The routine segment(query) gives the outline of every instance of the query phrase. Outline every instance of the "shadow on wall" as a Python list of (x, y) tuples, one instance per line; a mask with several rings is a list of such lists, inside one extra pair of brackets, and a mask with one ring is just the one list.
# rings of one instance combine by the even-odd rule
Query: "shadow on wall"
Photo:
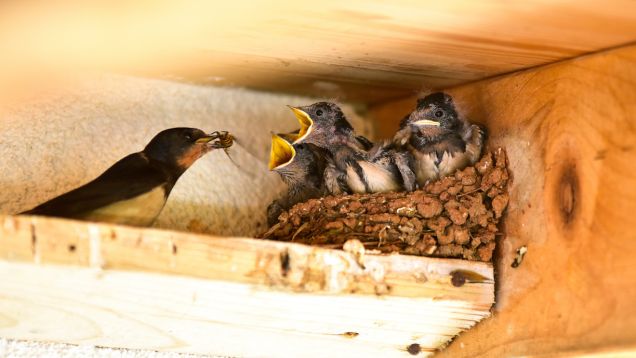
[[(312, 104), (316, 99), (251, 91), (243, 89), (204, 87), (158, 80), (109, 75), (78, 79), (75, 83), (29, 101), (11, 105), (0, 105), (0, 167), (3, 171), (0, 175), (0, 213), (11, 214), (25, 210), (93, 179), (115, 162), (127, 154), (141, 150), (154, 135), (163, 129), (180, 126), (198, 127), (206, 131), (229, 130), (238, 138), (239, 144), (231, 148), (230, 153), (240, 167), (236, 166), (222, 151), (212, 152), (198, 161), (180, 178), (155, 226), (165, 228), (223, 235), (251, 236), (264, 231), (266, 205), (285, 188), (277, 174), (268, 172), (266, 164), (269, 152), (270, 130), (287, 131), (297, 128), (297, 123), (285, 104)], [(369, 130), (348, 106), (342, 107), (359, 133), (370, 135)]]

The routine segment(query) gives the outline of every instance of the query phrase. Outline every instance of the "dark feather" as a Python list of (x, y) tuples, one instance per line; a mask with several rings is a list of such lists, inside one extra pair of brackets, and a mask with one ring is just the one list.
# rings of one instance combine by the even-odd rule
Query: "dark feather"
[(76, 189), (48, 201), (22, 214), (41, 215), (72, 218), (79, 218), (92, 211), (111, 204), (136, 197), (149, 191), (161, 185), (165, 185), (166, 198), (172, 188), (176, 180), (172, 175), (153, 164), (141, 153), (134, 153), (117, 162), (96, 179)]
[(363, 136), (356, 136), (355, 138), (357, 143), (361, 146), (363, 150), (370, 150), (374, 145), (374, 143), (365, 137)]

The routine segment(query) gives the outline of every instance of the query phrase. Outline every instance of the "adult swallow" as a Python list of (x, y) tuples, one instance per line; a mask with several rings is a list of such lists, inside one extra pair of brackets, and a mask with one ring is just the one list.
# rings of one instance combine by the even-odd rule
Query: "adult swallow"
[(353, 128), (338, 105), (330, 102), (318, 102), (311, 105), (302, 107), (295, 107), (289, 106), (299, 122), (300, 126), (297, 137), (293, 143), (312, 143), (323, 148), (329, 148), (334, 145), (346, 145), (358, 150), (370, 150), (374, 143), (363, 136), (356, 135)]
[(400, 128), (394, 138), (394, 143), (401, 148), (407, 148), (414, 158), (414, 170), (419, 185), (423, 187), (428, 181), (441, 178), (476, 162), (480, 157), (486, 133), (480, 126), (472, 124), (459, 116), (452, 97), (445, 93), (437, 92), (418, 100), (416, 109), (401, 121)]
[(195, 161), (214, 148), (221, 148), (225, 145), (215, 141), (220, 133), (205, 134), (202, 130), (193, 128), (173, 128), (162, 131), (153, 138), (141, 152), (131, 154), (118, 161), (97, 178), (78, 188), (50, 200), (21, 214), (50, 216), (137, 226), (148, 226), (152, 224), (161, 211), (173, 187), (179, 178)]
[[(327, 195), (330, 191), (329, 187), (338, 186), (337, 178), (330, 172), (334, 167), (331, 161), (331, 154), (326, 150), (310, 143), (304, 143), (292, 144), (279, 135), (272, 133), (272, 141), (269, 165), (269, 169), (278, 173), (287, 185), (287, 193), (281, 198), (273, 202), (268, 208), (268, 222), (273, 225), (282, 211), (290, 208), (297, 203)], [(324, 177), (327, 172), (327, 178)]]

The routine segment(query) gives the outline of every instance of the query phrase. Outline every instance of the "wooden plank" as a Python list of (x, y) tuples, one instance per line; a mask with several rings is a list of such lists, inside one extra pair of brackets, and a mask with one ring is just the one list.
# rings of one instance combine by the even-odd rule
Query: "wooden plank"
[(534, 358), (631, 358), (636, 356), (636, 347), (632, 345), (627, 346), (610, 348), (600, 348), (584, 350), (577, 350), (564, 352), (535, 355), (531, 356)]
[(413, 344), (419, 344), (423, 356), (427, 356), (462, 330), (469, 328), (478, 320), (487, 315), (486, 311), (473, 309), (465, 302), (446, 299), (314, 294), (292, 294), (252, 285), (149, 273), (136, 273), (73, 267), (11, 263), (0, 260), (0, 336), (7, 338), (126, 348), (132, 348), (241, 357), (322, 357), (326, 354), (336, 357), (367, 356), (407, 357), (406, 348)]
[[(408, 346), (428, 355), (446, 344), (449, 340), (489, 315), (494, 298), (493, 266), (485, 263), (393, 255), (354, 255), (345, 251), (321, 249), (297, 244), (242, 238), (224, 238), (153, 229), (146, 229), (41, 217), (3, 216), (0, 220), (0, 336), (6, 338), (235, 356), (323, 356), (322, 346), (335, 356), (367, 355), (404, 356)], [(457, 274), (470, 278), (462, 285), (450, 282)], [(123, 272), (112, 269), (136, 270), (146, 272)], [(53, 266), (49, 264), (63, 264), (75, 266)]]
[[(243, 238), (223, 238), (163, 230), (137, 228), (40, 217), (18, 216), (0, 217), (0, 238), (3, 244), (0, 248), (0, 258), (32, 261), (38, 263), (58, 263), (110, 269), (145, 270), (277, 287), (297, 292), (349, 293), (459, 300), (470, 302), (473, 308), (487, 312), (494, 300), (492, 265), (487, 263), (397, 255), (366, 255), (360, 260), (351, 253), (296, 244)], [(482, 277), (457, 287), (451, 283), (452, 276), (469, 272), (468, 277)], [(24, 257), (25, 246), (29, 246), (30, 257)]]
[(0, 83), (15, 92), (17, 83), (31, 77), (39, 87), (51, 74), (82, 69), (116, 71), (208, 84), (234, 85), (338, 98), (342, 100), (372, 102), (410, 94), (423, 88), (451, 86), (499, 74), (548, 63), (636, 41), (636, 2), (629, 0), (612, 0), (601, 2), (589, 0), (523, 1), (410, 1), (374, 2), (355, 0), (345, 2), (332, 0), (316, 3), (283, 1), (254, 2), (245, 0), (220, 3), (200, 0), (171, 0), (111, 3), (65, 0), (52, 3), (4, 2), (0, 11)]
[[(513, 179), (505, 227), (506, 238), (502, 240), (496, 265), (498, 287), (496, 308), (493, 317), (454, 341), (439, 357), (480, 357), (525, 355), (630, 344), (636, 341), (636, 267), (634, 259), (636, 244), (633, 216), (636, 209), (636, 135), (634, 120), (636, 116), (636, 45), (562, 63), (450, 89), (459, 104), (460, 111), (473, 120), (486, 125), (490, 131), (490, 145), (506, 147)], [(376, 118), (385, 123), (385, 134), (389, 135), (397, 126), (398, 120), (414, 106), (415, 97), (375, 107)], [(517, 248), (526, 245), (528, 250), (521, 265), (516, 269), (511, 267)]]

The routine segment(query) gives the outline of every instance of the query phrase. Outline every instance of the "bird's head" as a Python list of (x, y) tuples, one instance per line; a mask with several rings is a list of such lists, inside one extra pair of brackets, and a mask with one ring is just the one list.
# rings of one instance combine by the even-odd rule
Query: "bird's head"
[[(292, 144), (279, 135), (272, 133), (272, 146), (270, 156), (269, 169), (278, 173), (282, 177), (284, 181), (290, 184), (303, 180), (307, 174), (323, 174), (320, 170), (314, 168), (321, 168), (322, 163), (318, 163), (318, 155), (327, 156), (328, 152), (317, 146), (310, 143), (302, 143)], [(317, 173), (312, 172), (317, 171)]]
[(213, 149), (223, 147), (220, 143), (214, 140), (219, 138), (218, 132), (207, 134), (200, 129), (180, 127), (182, 128), (173, 128), (162, 131), (155, 136), (145, 148), (143, 152), (150, 159), (164, 163), (172, 167), (180, 169), (184, 171), (190, 167), (195, 161)]
[(339, 106), (330, 102), (318, 102), (311, 105), (300, 107), (289, 106), (298, 120), (300, 125), (300, 129), (297, 137), (293, 143), (302, 143), (300, 142), (314, 143), (320, 145), (328, 145), (331, 136), (347, 136), (353, 134), (353, 128), (347, 120)]
[(456, 129), (461, 124), (451, 96), (442, 92), (436, 92), (418, 100), (416, 109), (407, 117), (404, 118), (401, 125), (403, 127), (407, 125), (423, 134), (427, 134), (432, 136)]

